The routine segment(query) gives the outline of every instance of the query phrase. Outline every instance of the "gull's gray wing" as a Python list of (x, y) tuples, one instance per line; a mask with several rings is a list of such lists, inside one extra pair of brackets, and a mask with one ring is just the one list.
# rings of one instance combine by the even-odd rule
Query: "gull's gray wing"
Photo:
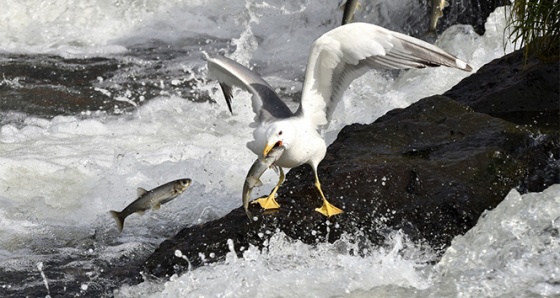
[(255, 121), (268, 121), (271, 117), (278, 118), (287, 118), (295, 115), (278, 96), (269, 84), (258, 75), (244, 66), (228, 58), (222, 56), (212, 57), (206, 56), (209, 77), (215, 79), (219, 82), (231, 113), (232, 86), (236, 86), (251, 93), (252, 95), (252, 108), (256, 115)]
[(389, 69), (423, 68), (427, 67), (444, 66), (460, 69), (466, 71), (472, 71), (471, 67), (465, 62), (437, 47), (424, 41), (371, 24), (361, 23), (351, 23), (334, 29), (326, 33), (315, 41), (310, 52), (302, 93), (302, 98), (300, 108), (298, 112), (309, 118), (318, 126), (327, 124), (335, 108), (345, 91), (352, 81), (372, 68)]

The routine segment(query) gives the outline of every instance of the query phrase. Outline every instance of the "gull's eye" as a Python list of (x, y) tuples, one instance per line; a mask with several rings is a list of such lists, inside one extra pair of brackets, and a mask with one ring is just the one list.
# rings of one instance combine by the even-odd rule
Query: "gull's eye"
[(281, 131), (279, 131), (278, 134), (280, 136), (284, 133)]

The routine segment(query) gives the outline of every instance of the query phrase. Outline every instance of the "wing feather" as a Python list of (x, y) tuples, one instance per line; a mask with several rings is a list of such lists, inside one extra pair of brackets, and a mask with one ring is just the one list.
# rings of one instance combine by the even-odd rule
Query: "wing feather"
[(353, 80), (364, 74), (371, 68), (392, 69), (420, 68), (441, 66), (441, 65), (468, 71), (473, 70), (469, 65), (456, 57), (433, 45), (415, 38), (371, 24), (361, 23), (351, 23), (334, 29), (326, 33), (315, 41), (310, 52), (303, 88), (301, 104), (297, 113), (309, 117), (316, 126), (327, 125), (333, 112), (345, 91)]
[(266, 121), (271, 119), (271, 117), (278, 118), (286, 118), (294, 115), (292, 112), (282, 100), (278, 96), (269, 84), (258, 75), (244, 66), (228, 58), (222, 56), (210, 57), (206, 55), (208, 70), (208, 75), (219, 82), (223, 92), (229, 110), (232, 111), (231, 105), (232, 95), (232, 86), (236, 86), (252, 94), (252, 107), (258, 121)]

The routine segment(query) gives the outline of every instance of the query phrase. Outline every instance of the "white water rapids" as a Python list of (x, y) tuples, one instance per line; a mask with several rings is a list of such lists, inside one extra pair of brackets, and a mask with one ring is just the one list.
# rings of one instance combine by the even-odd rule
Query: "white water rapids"
[[(253, 117), (248, 93), (238, 92), (231, 116), (215, 83), (202, 83), (195, 87), (201, 92), (208, 92), (214, 101), (196, 102), (165, 92), (123, 115), (110, 115), (104, 112), (86, 111), (76, 116), (57, 116), (51, 119), (18, 114), (0, 124), (0, 268), (26, 268), (37, 271), (37, 282), (45, 285), (45, 296), (49, 294), (49, 278), (44, 260), (51, 254), (92, 254), (103, 260), (152, 250), (162, 241), (184, 227), (218, 218), (241, 205), (241, 189), (245, 175), (255, 157), (245, 146), (252, 136), (249, 124)], [(456, 239), (439, 262), (432, 266), (430, 251), (410, 241), (397, 231), (387, 241), (391, 249), (372, 247), (365, 257), (351, 254), (352, 241), (343, 239), (331, 244), (320, 244), (315, 248), (276, 234), (270, 242), (267, 254), (250, 247), (241, 260), (232, 252), (224, 262), (201, 267), (164, 283), (148, 282), (133, 286), (123, 285), (110, 295), (121, 297), (407, 297), (560, 296), (560, 185), (554, 185), (542, 193), (519, 194), (513, 190), (497, 208), (486, 213), (472, 230)], [(205, 68), (199, 51), (224, 46), (231, 57), (245, 64), (251, 63), (272, 84), (293, 93), (299, 90), (309, 48), (313, 40), (339, 23), (341, 16), (335, 1), (315, 0), (296, 2), (277, 1), (179, 0), (141, 1), (99, 0), (87, 2), (66, 0), (26, 1), (1, 0), (0, 21), (0, 53), (47, 54), (69, 57), (116, 57), (138, 65), (139, 71), (149, 71), (142, 56), (128, 56), (130, 49), (161, 42), (178, 49), (189, 48), (191, 55), (163, 62), (167, 76), (155, 80), (165, 91)], [(353, 83), (335, 113), (334, 120), (326, 134), (328, 142), (333, 142), (340, 128), (349, 123), (370, 123), (391, 109), (406, 106), (426, 96), (443, 93), (469, 74), (456, 70), (440, 68), (402, 72), (397, 78), (373, 71)], [(504, 9), (500, 8), (487, 19), (485, 36), (479, 36), (468, 26), (453, 26), (440, 35), (437, 45), (469, 62), (476, 69), (512, 50), (511, 44), (503, 45)], [(130, 216), (121, 235), (108, 211), (123, 208), (134, 199), (137, 186), (149, 189), (178, 178), (192, 178), (193, 184), (185, 193), (156, 212)], [(132, 89), (128, 98), (107, 96), (121, 107), (140, 102)], [(271, 172), (264, 175), (265, 185), (254, 192), (254, 196), (269, 192), (277, 177)], [(81, 284), (84, 296), (94, 284), (94, 280)], [(0, 290), (16, 286), (0, 280)], [(0, 86), (19, 82), (2, 80)]]

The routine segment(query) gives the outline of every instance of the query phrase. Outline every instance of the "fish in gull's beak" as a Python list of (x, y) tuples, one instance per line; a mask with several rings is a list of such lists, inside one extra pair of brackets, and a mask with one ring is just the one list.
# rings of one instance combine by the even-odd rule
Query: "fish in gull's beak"
[(267, 144), (264, 149), (263, 152), (263, 156), (266, 157), (273, 148), (282, 146), (283, 145), (282, 141), (279, 141), (273, 144)]

